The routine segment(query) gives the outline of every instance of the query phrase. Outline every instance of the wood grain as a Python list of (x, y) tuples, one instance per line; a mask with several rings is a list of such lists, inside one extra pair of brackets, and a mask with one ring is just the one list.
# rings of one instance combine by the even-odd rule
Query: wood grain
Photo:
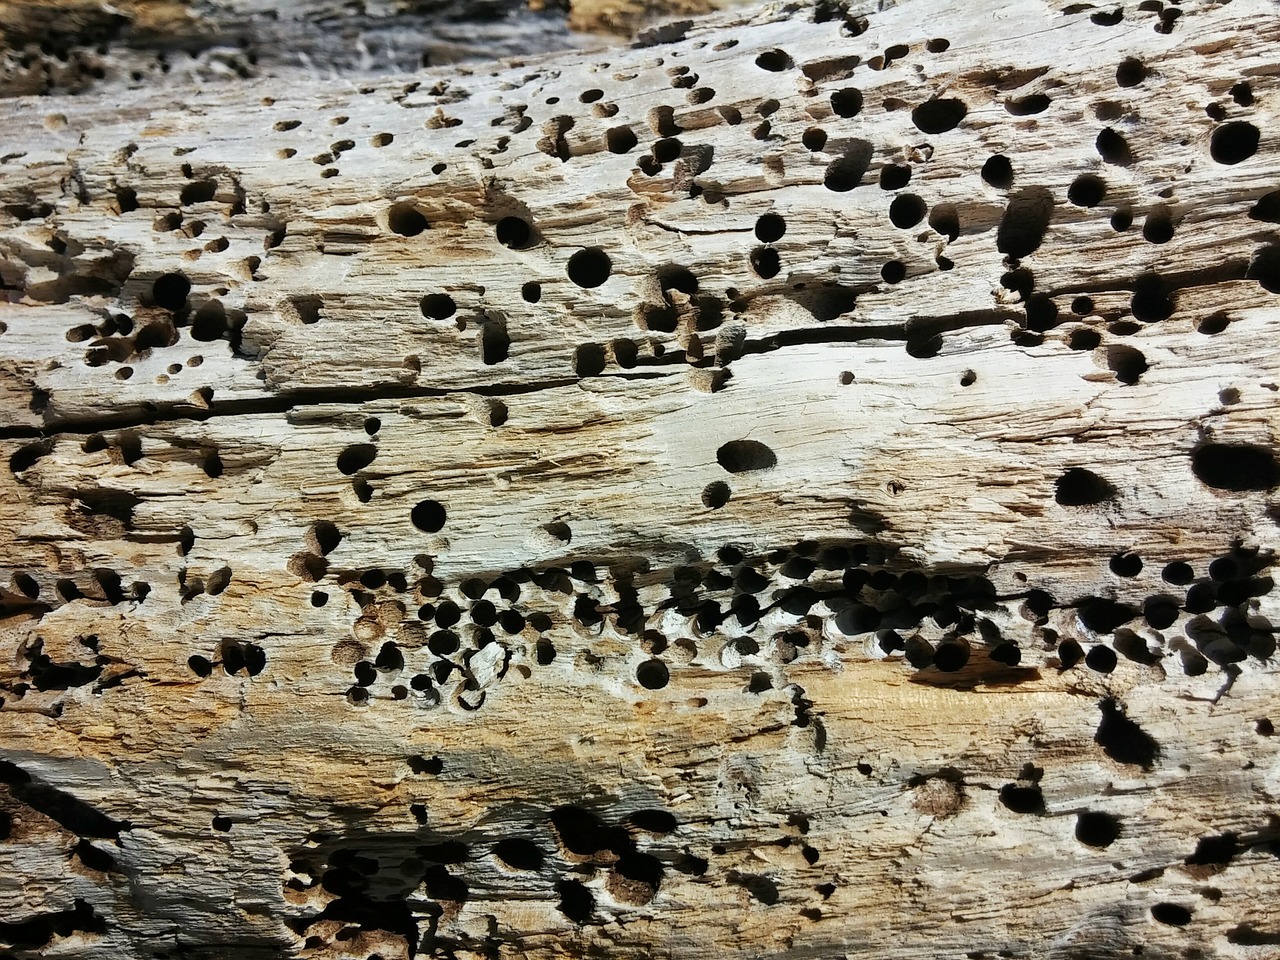
[(1019, 0), (974, 7), (909, 0), (883, 11), (777, 4), (652, 30), (630, 47), (365, 79), (187, 85), (0, 100), (6, 142), (0, 158), (0, 698), (0, 940), (14, 957), (1190, 957), (1270, 958), (1280, 943), (1280, 708), (1275, 661), (1280, 284), (1277, 21), (1264, 0), (1098, 8)]

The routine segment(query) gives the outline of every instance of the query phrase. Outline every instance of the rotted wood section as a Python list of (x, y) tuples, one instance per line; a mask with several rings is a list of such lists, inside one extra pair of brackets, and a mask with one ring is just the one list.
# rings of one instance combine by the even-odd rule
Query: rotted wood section
[(1277, 393), (1280, 388), (1280, 20), (1263, 0), (1096, 7), (1027, 0), (973, 6), (909, 0), (882, 12), (782, 4), (652, 30), (634, 47), (378, 79), (183, 86), (0, 100), (0, 543), (0, 939), (13, 957), (514, 957), (1269, 958), (1280, 945), (1280, 699), (1276, 673)]

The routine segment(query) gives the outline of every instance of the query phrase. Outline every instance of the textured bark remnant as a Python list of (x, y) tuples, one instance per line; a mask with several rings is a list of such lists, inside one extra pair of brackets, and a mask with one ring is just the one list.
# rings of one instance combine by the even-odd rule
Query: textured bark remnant
[[(422, 66), (567, 49), (582, 45), (566, 31), (568, 14), (556, 4), (535, 11), (521, 0), (378, 0), (359, 3), (322, 0), (122, 0), (110, 4), (96, 0), (0, 0), (0, 96), (81, 91), (112, 86), (151, 87), (190, 82), (206, 83), (241, 80), (361, 77), (412, 71)], [(579, 11), (577, 19), (589, 25), (589, 15)]]
[(1270, 957), (1280, 942), (1280, 707), (1275, 653), (1280, 296), (1280, 20), (1263, 0), (1099, 7), (1019, 0), (975, 6), (913, 0), (877, 13), (782, 5), (657, 30), (635, 48), (382, 79), (139, 89), (0, 101), (0, 465), (0, 939), (14, 956), (147, 957)]

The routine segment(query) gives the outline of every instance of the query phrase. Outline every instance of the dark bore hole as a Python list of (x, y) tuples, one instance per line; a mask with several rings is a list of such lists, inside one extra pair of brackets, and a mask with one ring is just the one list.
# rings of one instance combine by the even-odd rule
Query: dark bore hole
[(530, 871), (539, 870), (542, 866), (545, 858), (541, 849), (530, 841), (519, 838), (510, 838), (499, 841), (494, 847), (494, 853), (504, 864), (512, 869)]
[(1161, 630), (1171, 627), (1176, 621), (1179, 615), (1179, 604), (1176, 599), (1165, 596), (1157, 596), (1146, 599), (1143, 612), (1147, 624), (1154, 629)]
[(411, 511), (411, 521), (416, 528), (425, 532), (434, 533), (442, 529), (446, 520), (446, 511), (442, 504), (432, 499), (426, 499), (414, 506)]
[(338, 456), (337, 465), (340, 472), (349, 476), (370, 465), (377, 456), (377, 447), (371, 444), (357, 444), (345, 448)]
[(1025, 116), (1038, 114), (1046, 110), (1053, 103), (1048, 96), (1043, 94), (1034, 94), (1022, 98), (1012, 99), (1006, 102), (1005, 107), (1007, 112), (1014, 116)]
[(529, 245), (532, 235), (532, 231), (529, 225), (524, 219), (513, 216), (509, 216), (500, 220), (496, 226), (496, 237), (499, 243), (511, 249), (522, 249)]
[(421, 311), (425, 317), (435, 320), (444, 320), (456, 313), (456, 305), (452, 297), (446, 294), (428, 294), (423, 297), (420, 303)]
[(1181, 927), (1190, 924), (1192, 917), (1191, 910), (1178, 904), (1163, 902), (1151, 906), (1151, 914), (1154, 920), (1162, 924)]
[(753, 440), (735, 440), (722, 445), (717, 451), (717, 460), (721, 467), (730, 473), (739, 473), (769, 469), (777, 465), (777, 459), (773, 450), (763, 443)]
[(864, 141), (855, 141), (847, 149), (845, 155), (829, 163), (824, 174), (824, 186), (834, 192), (847, 192), (859, 185), (869, 165), (872, 153), (871, 143)]
[(1116, 496), (1116, 490), (1110, 483), (1100, 476), (1084, 468), (1070, 468), (1055, 483), (1055, 499), (1058, 504), (1066, 506), (1082, 506), (1097, 505), (1112, 499)]
[(1090, 649), (1085, 658), (1086, 665), (1097, 673), (1108, 674), (1113, 672), (1117, 665), (1118, 659), (1116, 653), (1110, 648), (1104, 645), (1097, 645)]
[(981, 173), (982, 179), (990, 185), (998, 189), (1007, 189), (1012, 185), (1014, 177), (1012, 165), (1008, 157), (1001, 154), (996, 154), (987, 159), (982, 168)]
[(209, 179), (190, 183), (184, 186), (180, 193), (180, 203), (185, 205), (209, 201), (215, 197), (217, 185), (216, 180)]
[(1068, 338), (1068, 345), (1071, 349), (1082, 351), (1095, 349), (1101, 344), (1101, 335), (1095, 330), (1083, 328), (1072, 331)]
[(820, 128), (813, 127), (806, 129), (802, 135), (802, 143), (805, 148), (812, 152), (819, 152), (825, 147), (828, 137), (826, 131)]
[(1127, 716), (1114, 700), (1107, 699), (1100, 702), (1102, 718), (1094, 738), (1107, 755), (1118, 762), (1150, 768), (1160, 751), (1159, 746), (1141, 727)]
[(499, 320), (484, 323), (481, 333), (481, 358), (483, 363), (487, 365), (494, 365), (508, 359), (510, 351), (510, 339), (505, 320)]
[(606, 130), (606, 145), (608, 150), (615, 154), (623, 154), (627, 153), (636, 147), (638, 142), (637, 136), (629, 126), (619, 126)]
[(844, 88), (833, 93), (830, 100), (833, 111), (840, 117), (848, 118), (856, 116), (861, 110), (863, 105), (863, 96), (860, 90), (853, 88)]
[(1198, 447), (1192, 454), (1192, 470), (1200, 481), (1211, 488), (1232, 491), (1256, 491), (1269, 490), (1280, 484), (1280, 464), (1271, 450), (1257, 446), (1210, 443)]
[(968, 662), (970, 655), (970, 647), (968, 643), (960, 639), (939, 642), (934, 654), (934, 666), (939, 670), (945, 672), (954, 672), (963, 668)]
[(537, 303), (540, 301), (542, 294), (541, 284), (535, 281), (528, 281), (522, 285), (521, 292), (522, 299), (530, 303)]
[(999, 797), (1002, 804), (1012, 812), (1022, 814), (1039, 814), (1044, 812), (1044, 803), (1042, 791), (1038, 786), (1026, 786), (1015, 784), (1006, 784), (1000, 788)]
[(1102, 158), (1104, 162), (1118, 166), (1127, 166), (1133, 163), (1133, 157), (1126, 139), (1119, 133), (1112, 128), (1107, 127), (1096, 138), (1095, 144), (1097, 151)]
[(906, 268), (904, 264), (897, 260), (887, 262), (882, 268), (881, 275), (885, 282), (891, 284), (896, 284), (901, 282), (906, 276)]
[(1053, 209), (1053, 194), (1045, 187), (1032, 187), (1022, 190), (1011, 198), (999, 225), (997, 233), (997, 247), (1000, 252), (1014, 258), (1022, 258), (1032, 253), (1041, 245), (1047, 232)]
[(1027, 300), (1026, 309), (1028, 328), (1033, 331), (1044, 332), (1058, 325), (1059, 310), (1056, 304), (1052, 298), (1045, 294), (1034, 294)]
[(713, 481), (704, 488), (701, 497), (703, 505), (709, 509), (719, 509), (723, 507), (729, 502), (731, 495), (731, 489), (728, 484), (723, 481)]
[(1256, 152), (1260, 139), (1259, 131), (1254, 125), (1246, 122), (1238, 121), (1222, 125), (1215, 130), (1211, 137), (1210, 152), (1212, 159), (1221, 164), (1230, 165), (1237, 164), (1249, 158)]
[(1133, 57), (1124, 59), (1118, 66), (1116, 73), (1116, 81), (1119, 86), (1125, 88), (1135, 87), (1143, 82), (1147, 75), (1147, 69), (1141, 61)]
[(647, 689), (654, 690), (663, 688), (669, 683), (669, 671), (667, 667), (661, 660), (652, 659), (639, 664), (636, 670), (636, 676), (639, 683)]
[(637, 828), (656, 835), (666, 835), (674, 831), (678, 825), (676, 818), (666, 811), (653, 809), (642, 809), (634, 812), (628, 818), (629, 822)]
[(1129, 385), (1136, 384), (1142, 375), (1149, 369), (1149, 365), (1140, 350), (1124, 345), (1114, 344), (1107, 347), (1107, 365), (1114, 373), (1119, 382)]
[(882, 189), (889, 191), (901, 189), (909, 183), (912, 172), (909, 166), (890, 164), (881, 168), (879, 176), (879, 184)]
[(927, 134), (938, 134), (952, 130), (960, 124), (967, 114), (967, 107), (960, 99), (932, 99), (912, 110), (912, 121), (918, 129)]
[(1129, 578), (1138, 576), (1143, 568), (1143, 562), (1139, 554), (1132, 552), (1126, 552), (1113, 555), (1109, 562), (1110, 571), (1118, 576)]
[(652, 156), (659, 163), (671, 163), (680, 157), (684, 144), (676, 137), (666, 137), (655, 142), (652, 147)]
[(1093, 175), (1082, 175), (1074, 180), (1068, 190), (1068, 200), (1074, 205), (1091, 209), (1101, 203), (1106, 194), (1106, 185), (1102, 179)]
[(576, 376), (583, 377), (597, 376), (604, 371), (606, 364), (606, 350), (602, 345), (594, 343), (586, 343), (578, 346), (575, 352), (574, 369)]
[(784, 51), (779, 49), (774, 49), (761, 53), (755, 60), (756, 65), (764, 70), (772, 72), (780, 72), (789, 69), (793, 64), (792, 58)]
[(1257, 250), (1246, 272), (1246, 277), (1258, 281), (1263, 288), (1272, 293), (1280, 293), (1280, 246), (1264, 246)]
[(311, 529), (308, 543), (323, 556), (327, 556), (339, 545), (342, 539), (342, 535), (338, 527), (332, 521), (317, 521)]
[(749, 260), (753, 271), (763, 279), (770, 279), (776, 276), (780, 271), (780, 255), (774, 247), (757, 247), (750, 253)]
[(433, 633), (428, 640), (428, 647), (431, 652), (438, 657), (448, 657), (457, 651), (460, 645), (460, 639), (452, 630), (442, 629)]
[(958, 238), (960, 230), (957, 207), (953, 204), (940, 204), (935, 206), (930, 210), (929, 224), (932, 229), (941, 235), (947, 237), (949, 241), (954, 241)]
[(587, 248), (574, 253), (569, 259), (567, 270), (568, 278), (580, 287), (593, 288), (600, 286), (610, 277), (612, 263), (607, 254), (601, 248)]
[(903, 229), (909, 229), (920, 223), (924, 218), (927, 212), (927, 207), (923, 199), (915, 195), (909, 194), (903, 194), (896, 197), (891, 203), (889, 213), (890, 219), (894, 226)]
[(1144, 239), (1153, 244), (1163, 244), (1168, 242), (1174, 234), (1174, 227), (1170, 215), (1159, 213), (1151, 213), (1144, 219), (1143, 234)]
[(1173, 314), (1174, 305), (1161, 278), (1153, 273), (1139, 277), (1135, 282), (1134, 292), (1131, 301), (1131, 311), (1136, 320), (1146, 323), (1161, 322)]
[(557, 883), (557, 891), (560, 897), (558, 908), (563, 915), (573, 923), (582, 925), (590, 922), (594, 913), (595, 901), (590, 889), (577, 880), (564, 880)]
[(779, 214), (769, 213), (763, 215), (756, 221), (755, 234), (760, 243), (774, 243), (781, 239), (786, 231), (786, 222)]
[(1280, 190), (1275, 190), (1261, 197), (1250, 211), (1249, 215), (1251, 219), (1265, 222), (1280, 223)]
[(1115, 842), (1120, 836), (1120, 820), (1111, 814), (1093, 811), (1086, 811), (1078, 814), (1075, 830), (1075, 837), (1081, 843), (1091, 847), (1104, 848)]
[(186, 277), (179, 273), (168, 273), (161, 276), (154, 281), (152, 288), (152, 293), (155, 304), (159, 307), (175, 312), (182, 308), (186, 302), (191, 289), (191, 283)]
[(399, 235), (409, 237), (417, 236), (427, 229), (428, 224), (426, 218), (410, 203), (398, 203), (392, 205), (388, 212), (388, 225), (392, 232)]

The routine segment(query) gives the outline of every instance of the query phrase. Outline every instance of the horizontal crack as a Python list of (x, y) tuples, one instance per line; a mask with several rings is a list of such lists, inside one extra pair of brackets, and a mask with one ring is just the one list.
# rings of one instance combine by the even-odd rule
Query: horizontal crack
[[(159, 405), (145, 403), (143, 410), (108, 414), (98, 417), (55, 419), (40, 426), (20, 426), (0, 427), (0, 440), (42, 439), (61, 434), (89, 434), (106, 430), (117, 430), (163, 423), (204, 422), (217, 418), (289, 412), (300, 407), (333, 404), (355, 405), (386, 400), (443, 398), (462, 395), (501, 397), (524, 395), (572, 386), (593, 378), (570, 377), (524, 384), (498, 384), (448, 389), (399, 385), (389, 385), (300, 388), (273, 396), (215, 401), (207, 409), (193, 408), (185, 404)], [(606, 378), (629, 380), (650, 380), (670, 376), (663, 371), (609, 374)]]

